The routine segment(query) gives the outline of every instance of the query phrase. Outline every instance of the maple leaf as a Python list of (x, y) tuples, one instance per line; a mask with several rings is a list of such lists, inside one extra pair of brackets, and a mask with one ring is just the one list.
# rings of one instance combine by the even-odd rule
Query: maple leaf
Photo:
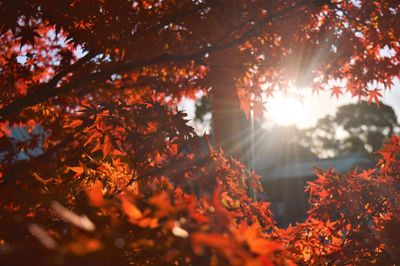
[(130, 221), (134, 221), (135, 222), (143, 217), (143, 215), (141, 211), (132, 203), (124, 196), (122, 196), (121, 195), (120, 200), (121, 198), (122, 208), (124, 212), (129, 218)]
[(101, 133), (97, 132), (91, 134), (90, 135), (86, 141), (83, 145), (84, 147), (91, 143), (92, 142), (96, 139), (99, 139), (101, 137)]
[(317, 194), (320, 198), (326, 198), (330, 196), (330, 194), (327, 190), (323, 189), (325, 190), (318, 191)]
[(103, 158), (106, 158), (109, 153), (110, 153), (112, 146), (110, 137), (107, 135), (105, 135), (103, 144), (102, 149), (103, 154)]
[(272, 98), (274, 96), (275, 90), (273, 88), (269, 87), (265, 90), (265, 94), (267, 98)]
[(68, 124), (63, 126), (65, 128), (75, 128), (83, 124), (83, 122), (84, 121), (80, 120), (77, 119), (72, 121)]
[(283, 248), (281, 244), (276, 242), (265, 239), (260, 236), (259, 228), (255, 225), (246, 228), (246, 226), (242, 225), (242, 227), (239, 232), (245, 239), (247, 243), (247, 244), (252, 252), (261, 255), (267, 255)]
[(67, 244), (68, 249), (75, 254), (81, 256), (85, 255), (89, 253), (99, 251), (103, 246), (103, 245), (98, 239), (94, 238), (90, 238), (82, 236), (78, 238), (78, 239)]
[(22, 39), (20, 40), (21, 44), (20, 47), (24, 46), (26, 44), (31, 44), (33, 47), (35, 44), (35, 38), (42, 38), (42, 37), (38, 32), (31, 28), (26, 26), (22, 27), (21, 27), (20, 31), (16, 36), (16, 37), (20, 37)]
[(315, 84), (317, 85), (312, 86), (312, 91), (313, 95), (314, 93), (318, 95), (319, 95), (319, 93), (325, 90), (324, 87), (319, 84)]
[(78, 166), (76, 167), (68, 167), (68, 169), (74, 172), (75, 172), (74, 178), (75, 178), (83, 174), (84, 172), (84, 167)]
[(149, 203), (157, 207), (158, 209), (156, 216), (160, 217), (163, 216), (167, 215), (172, 209), (172, 205), (171, 203), (169, 194), (165, 193), (166, 192), (162, 192), (149, 198)]
[(212, 247), (217, 249), (229, 251), (230, 250), (231, 242), (228, 238), (220, 234), (214, 233), (202, 233), (198, 232), (200, 233), (195, 233), (192, 235), (193, 249), (195, 253), (200, 254), (202, 253), (203, 247), (204, 245)]
[(379, 108), (380, 104), (380, 100), (383, 96), (380, 92), (380, 90), (376, 89), (374, 90), (372, 90), (368, 91), (369, 99), (368, 98), (368, 103), (370, 104), (374, 101), (377, 105)]
[(155, 228), (159, 226), (159, 223), (157, 218), (144, 217), (136, 222), (132, 222), (130, 219), (131, 222), (136, 224), (142, 227), (147, 228), (145, 227), (151, 228)]
[(338, 87), (339, 86), (334, 86), (331, 90), (331, 97), (335, 96), (338, 100), (339, 96), (341, 96), (343, 93), (342, 88)]
[(371, 178), (376, 171), (376, 169), (368, 169), (370, 170), (365, 170), (361, 173), (359, 174), (359, 178), (360, 177), (368, 181), (372, 179)]
[(103, 184), (102, 186), (102, 184), (98, 179), (93, 186), (89, 189), (88, 188), (86, 192), (87, 194), (89, 199), (93, 206), (98, 207), (102, 206), (104, 203), (104, 199), (102, 191)]

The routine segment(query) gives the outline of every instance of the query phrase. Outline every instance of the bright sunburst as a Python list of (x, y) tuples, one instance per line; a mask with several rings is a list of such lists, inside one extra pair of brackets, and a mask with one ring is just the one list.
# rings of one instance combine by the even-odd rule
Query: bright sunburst
[(276, 95), (267, 102), (266, 107), (266, 117), (267, 121), (271, 121), (275, 124), (287, 126), (288, 125), (299, 125), (307, 122), (307, 119), (310, 118), (306, 106), (302, 103), (300, 99), (290, 95)]

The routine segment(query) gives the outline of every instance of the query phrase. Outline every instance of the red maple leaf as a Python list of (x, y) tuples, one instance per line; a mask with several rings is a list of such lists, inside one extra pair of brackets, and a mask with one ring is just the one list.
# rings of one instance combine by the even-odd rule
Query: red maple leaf
[(379, 108), (380, 104), (380, 98), (384, 97), (383, 96), (380, 92), (380, 90), (376, 89), (372, 90), (371, 90), (368, 92), (369, 96), (368, 103), (370, 104), (374, 101), (377, 105)]
[(331, 90), (331, 97), (335, 96), (338, 100), (339, 96), (341, 96), (343, 93), (342, 88), (338, 87), (339, 86), (334, 86)]

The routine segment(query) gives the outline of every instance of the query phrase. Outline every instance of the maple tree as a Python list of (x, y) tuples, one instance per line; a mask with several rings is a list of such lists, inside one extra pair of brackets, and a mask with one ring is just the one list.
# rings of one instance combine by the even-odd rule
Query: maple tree
[[(0, 226), (1, 262), (5, 264), (62, 264), (73, 265), (130, 264), (255, 265), (395, 263), (399, 255), (396, 229), (399, 222), (398, 197), (399, 139), (395, 137), (382, 151), (382, 160), (377, 168), (363, 173), (350, 173), (342, 178), (332, 171), (318, 174), (319, 178), (309, 186), (313, 208), (306, 222), (284, 231), (275, 227), (267, 202), (253, 200), (248, 194), (249, 189), (260, 190), (259, 177), (245, 168), (240, 162), (211, 147), (207, 138), (196, 135), (176, 106), (184, 96), (194, 98), (199, 89), (213, 98), (214, 146), (226, 149), (228, 153), (239, 157), (244, 148), (234, 135), (242, 131), (239, 119), (241, 113), (260, 115), (266, 97), (291, 86), (312, 87), (315, 91), (329, 90), (337, 97), (344, 93), (378, 103), (383, 88), (388, 89), (399, 72), (399, 1), (339, 1), (334, 0), (284, 1), (209, 1), (205, 0), (165, 1), (16, 1), (7, 0), (0, 3), (1, 42), (0, 61), (0, 144), (1, 213)], [(22, 132), (29, 137), (18, 139), (12, 132)]]

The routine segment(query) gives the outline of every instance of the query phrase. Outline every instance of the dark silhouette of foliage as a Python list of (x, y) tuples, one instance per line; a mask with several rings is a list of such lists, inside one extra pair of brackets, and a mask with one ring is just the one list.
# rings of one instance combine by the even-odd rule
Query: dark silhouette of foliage
[(381, 103), (380, 106), (369, 104), (364, 101), (359, 103), (340, 106), (334, 116), (329, 115), (319, 120), (315, 127), (305, 130), (298, 139), (304, 146), (308, 147), (315, 153), (320, 156), (329, 155), (331, 156), (357, 152), (366, 153), (373, 153), (381, 149), (384, 141), (397, 132), (398, 134), (399, 126), (396, 115), (392, 107)]

